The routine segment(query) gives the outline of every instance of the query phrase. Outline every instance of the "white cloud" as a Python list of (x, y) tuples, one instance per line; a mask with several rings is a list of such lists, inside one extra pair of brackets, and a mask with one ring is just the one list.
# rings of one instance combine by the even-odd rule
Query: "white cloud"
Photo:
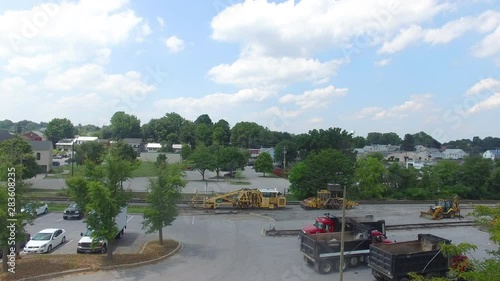
[(465, 96), (471, 96), (481, 94), (485, 92), (492, 94), (496, 92), (500, 92), (500, 80), (499, 80), (492, 78), (486, 78), (479, 81), (466, 91)]
[(181, 52), (184, 48), (184, 41), (181, 39), (175, 36), (171, 36), (165, 40), (165, 45), (169, 50), (170, 52), (175, 53)]
[(358, 0), (342, 1), (318, 0), (286, 1), (282, 3), (270, 3), (266, 1), (254, 1), (249, 0), (228, 7), (212, 19), (212, 38), (220, 41), (241, 43), (245, 54), (284, 56), (311, 55), (316, 52), (334, 47), (340, 48), (365, 47), (352, 45), (361, 45), (360, 41), (368, 41), (368, 45), (376, 44), (382, 41), (402, 27), (425, 22), (431, 19), (442, 11), (449, 9), (450, 5), (437, 0), (409, 1), (400, 0), (396, 1), (368, 1)]
[(158, 16), (157, 19), (157, 21), (160, 26), (160, 27), (164, 27), (165, 23), (163, 18)]
[(72, 2), (48, 3), (39, 5), (27, 10), (8, 10), (0, 14), (0, 52), (0, 58), (9, 60), (8, 70), (16, 73), (23, 70), (24, 74), (28, 71), (39, 71), (30, 65), (37, 65), (52, 56), (51, 66), (43, 66), (42, 69), (55, 68), (59, 67), (66, 62), (72, 63), (85, 61), (96, 56), (96, 50), (110, 49), (110, 47), (127, 42), (138, 34), (142, 37), (149, 35), (148, 26), (143, 23), (143, 19), (135, 15), (134, 11), (127, 8), (128, 1), (114, 0), (103, 2), (95, 0), (83, 0), (76, 3)]
[(300, 107), (301, 110), (307, 110), (317, 108), (323, 108), (328, 106), (329, 102), (336, 97), (341, 97), (346, 95), (348, 91), (346, 88), (338, 89), (331, 85), (324, 88), (315, 89), (310, 91), (306, 91), (301, 95), (296, 95), (288, 94), (280, 98), (279, 101), (282, 103), (293, 103)]
[(307, 81), (310, 82), (327, 82), (331, 76), (335, 75), (338, 68), (346, 60), (334, 60), (323, 62), (313, 59), (282, 57), (284, 58), (262, 57), (245, 57), (238, 60), (231, 65), (223, 64), (216, 66), (209, 70), (208, 74), (215, 83), (230, 84), (245, 87), (269, 87), (273, 86), (280, 87), (291, 83)]
[(230, 111), (236, 106), (251, 103), (259, 103), (277, 95), (275, 91), (262, 89), (252, 88), (250, 89), (242, 89), (233, 94), (223, 93), (216, 93), (207, 95), (199, 98), (189, 97), (183, 97), (164, 99), (156, 101), (154, 107), (160, 111), (163, 112), (170, 110), (177, 112), (182, 115), (185, 114), (186, 118), (196, 118), (201, 112), (212, 112), (214, 113), (222, 111)]
[(390, 64), (391, 60), (392, 59), (382, 59), (384, 60), (376, 61), (374, 64), (377, 66), (386, 66)]
[(421, 40), (424, 35), (424, 32), (420, 26), (416, 25), (413, 25), (408, 28), (403, 29), (392, 41), (384, 43), (382, 47), (380, 48), (379, 53), (387, 53), (391, 54), (400, 51), (405, 48)]
[(477, 16), (463, 17), (449, 22), (445, 24), (440, 28), (430, 29), (424, 29), (420, 26), (416, 24), (400, 30), (399, 34), (389, 41), (384, 43), (378, 52), (392, 54), (410, 46), (420, 41), (434, 45), (439, 44), (446, 44), (460, 37), (465, 33), (474, 30), (480, 33), (484, 33), (489, 32), (497, 28), (495, 32), (486, 37), (483, 41), (476, 46), (474, 51), (477, 56), (489, 56), (499, 51), (498, 44), (491, 44), (500, 40), (500, 27), (496, 27), (500, 25), (500, 12), (488, 10)]
[(136, 42), (143, 42), (145, 38), (152, 34), (152, 30), (148, 24), (143, 24), (140, 28), (136, 37)]
[(478, 57), (484, 57), (491, 56), (495, 55), (500, 52), (500, 25), (499, 25), (494, 32), (490, 34), (473, 47), (473, 54)]
[(467, 110), (468, 113), (477, 113), (481, 111), (484, 111), (500, 107), (500, 93), (495, 93), (486, 99), (479, 102)]
[(87, 64), (80, 67), (69, 69), (61, 73), (53, 73), (47, 76), (43, 82), (44, 86), (50, 89), (62, 91), (88, 90), (89, 91), (96, 90), (105, 95), (119, 97), (150, 93), (156, 89), (154, 85), (148, 84), (142, 81), (141, 74), (134, 71), (130, 71), (123, 74), (107, 74), (102, 66), (94, 64)]
[(361, 119), (370, 118), (374, 120), (389, 118), (401, 118), (408, 117), (409, 113), (413, 113), (417, 112), (421, 110), (426, 106), (430, 104), (430, 100), (432, 96), (429, 94), (425, 94), (421, 95), (415, 95), (411, 96), (409, 100), (399, 105), (394, 106), (391, 108), (387, 109), (380, 107), (370, 107), (364, 108), (353, 116), (357, 119)]

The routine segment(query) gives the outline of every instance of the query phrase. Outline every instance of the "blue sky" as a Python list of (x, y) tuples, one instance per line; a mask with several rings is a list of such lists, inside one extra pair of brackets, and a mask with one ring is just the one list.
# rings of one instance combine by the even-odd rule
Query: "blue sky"
[(0, 119), (46, 121), (56, 118), (69, 118), (73, 123), (106, 125), (117, 110), (136, 115), (144, 123), (174, 111), (191, 120), (202, 114), (209, 114), (213, 121), (225, 118), (231, 125), (243, 121), (252, 121), (274, 130), (300, 133), (315, 129), (339, 127), (363, 136), (372, 131), (404, 133), (426, 132), (442, 142), (463, 138), (499, 136), (492, 126), (500, 116), (500, 1), (441, 1), (437, 0), (405, 1), (322, 0), (278, 1), (195, 0), (177, 1), (96, 0), (58, 1), (9, 1), (0, 5)]

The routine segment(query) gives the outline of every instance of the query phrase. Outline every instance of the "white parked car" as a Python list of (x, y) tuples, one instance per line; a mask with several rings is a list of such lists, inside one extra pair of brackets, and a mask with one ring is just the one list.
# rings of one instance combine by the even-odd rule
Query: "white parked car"
[(48, 205), (45, 203), (38, 203), (40, 204), (32, 203), (27, 203), (21, 210), (22, 213), (26, 212), (32, 214), (33, 216), (37, 216), (42, 214), (46, 214), (48, 211)]
[(45, 229), (39, 232), (32, 237), (26, 244), (23, 250), (27, 253), (51, 253), (52, 249), (61, 244), (65, 243), (66, 239), (65, 234), (65, 229), (57, 229)]

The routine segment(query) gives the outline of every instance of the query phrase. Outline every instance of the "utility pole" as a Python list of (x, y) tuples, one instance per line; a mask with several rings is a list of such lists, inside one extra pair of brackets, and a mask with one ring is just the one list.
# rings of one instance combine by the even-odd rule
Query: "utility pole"
[(284, 155), (283, 162), (284, 166), (283, 164), (283, 169), (286, 169), (286, 151), (287, 153), (286, 149), (286, 145), (283, 150)]
[(346, 187), (344, 184), (343, 189), (343, 197), (342, 216), (341, 235), (341, 242), (340, 261), (340, 269), (339, 271), (340, 281), (343, 281), (343, 277), (344, 265), (345, 261), (344, 260), (344, 243), (345, 223), (345, 218), (346, 198)]
[(72, 176), (74, 176), (74, 145), (75, 141), (73, 138), (72, 145), (72, 151), (71, 158)]

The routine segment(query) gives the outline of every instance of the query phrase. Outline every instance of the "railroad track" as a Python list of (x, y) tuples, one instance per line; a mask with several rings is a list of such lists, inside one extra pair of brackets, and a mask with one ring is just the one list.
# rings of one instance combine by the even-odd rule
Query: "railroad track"
[[(473, 226), (475, 222), (467, 220), (467, 221), (440, 222), (419, 223), (415, 224), (410, 224), (388, 225), (385, 226), (386, 230), (408, 230), (428, 228), (441, 228), (454, 227)], [(268, 230), (264, 229), (262, 231), (262, 235), (267, 236), (273, 236), (277, 237), (284, 236), (296, 236), (301, 234), (303, 232), (299, 229), (295, 229), (279, 230), (273, 228)]]
[[(392, 201), (376, 200), (371, 201), (356, 201), (361, 205), (386, 204), (433, 204), (435, 201), (425, 200), (410, 200)], [(463, 200), (462, 204), (462, 208), (466, 208), (468, 207), (463, 205), (487, 204), (499, 204), (500, 201), (496, 200), (466, 200), (468, 201)], [(38, 200), (42, 201), (51, 202), (71, 202), (70, 198), (65, 197), (49, 196), (44, 196), (42, 197), (38, 197)], [(144, 199), (134, 198), (129, 201), (129, 203), (145, 204), (147, 203)], [(300, 201), (287, 201), (287, 205), (293, 206), (296, 205), (300, 205)], [(187, 204), (191, 203), (191, 200), (181, 200), (179, 204)]]
[(441, 222), (434, 222), (424, 223), (410, 224), (390, 225), (386, 225), (386, 229), (389, 230), (409, 230), (413, 229), (432, 228), (456, 227), (470, 226), (474, 226), (474, 222), (469, 220), (465, 220), (467, 221), (463, 221)]

